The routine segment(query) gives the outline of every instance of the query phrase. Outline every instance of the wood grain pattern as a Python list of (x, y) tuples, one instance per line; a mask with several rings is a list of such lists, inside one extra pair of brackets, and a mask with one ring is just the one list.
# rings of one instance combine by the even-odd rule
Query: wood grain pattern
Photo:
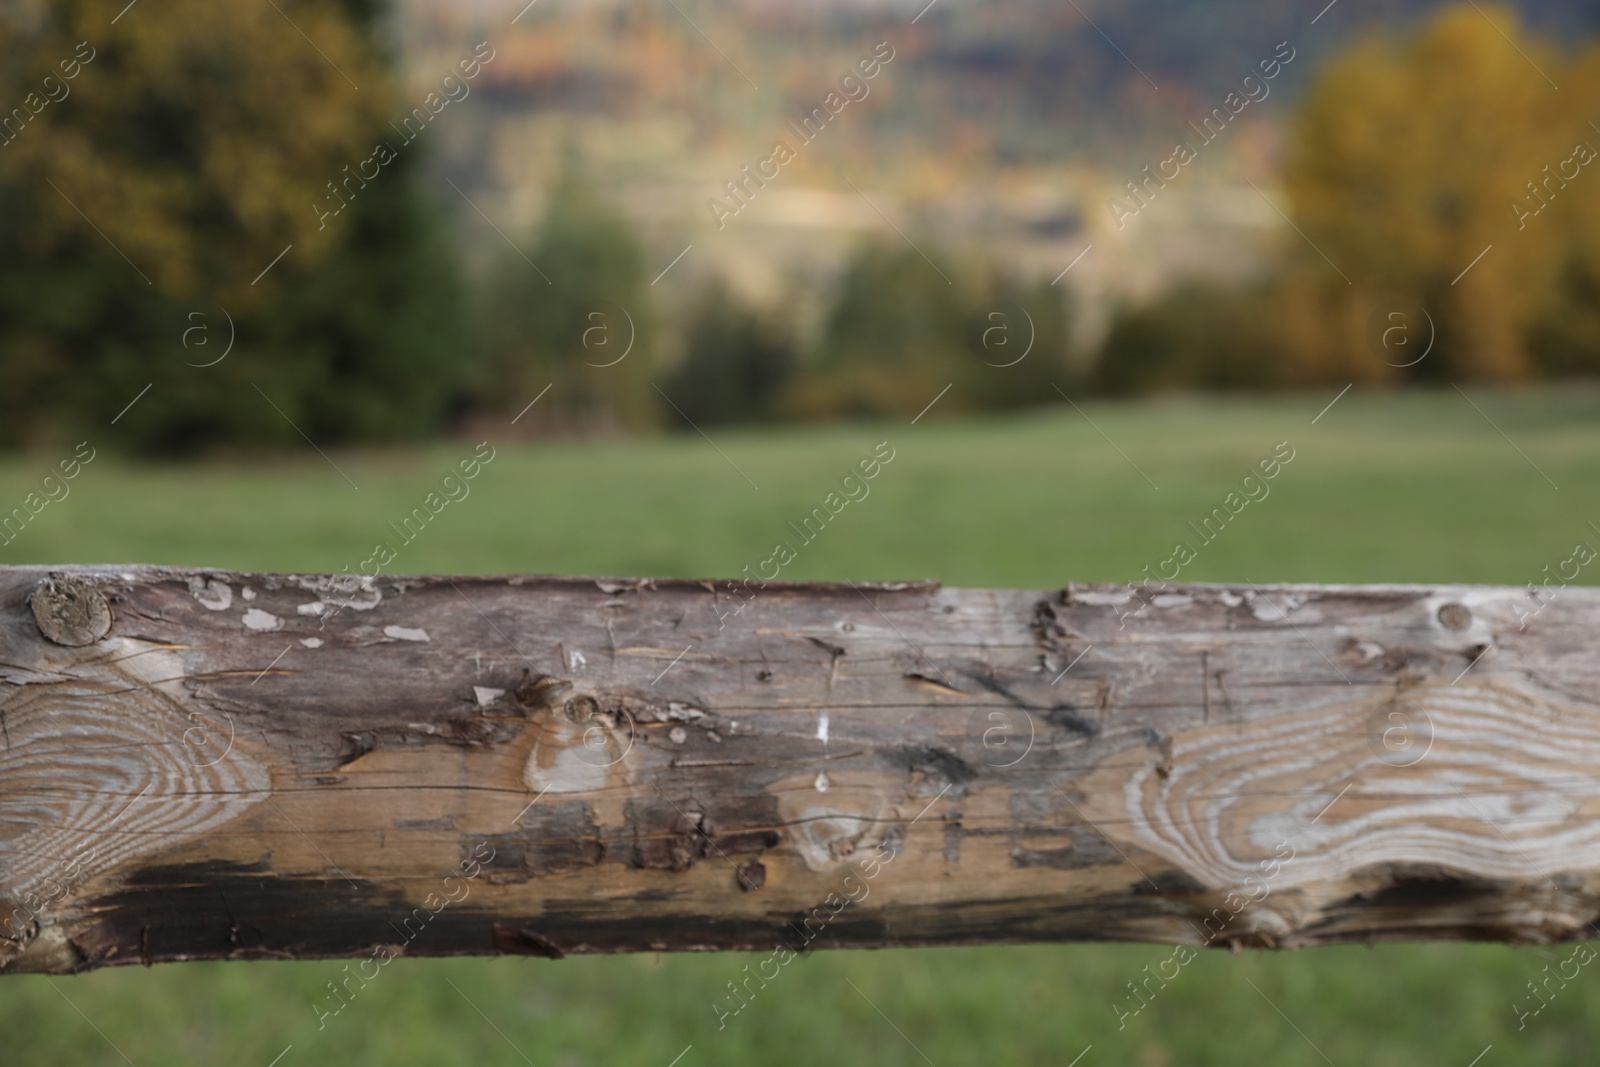
[[(0, 970), (62, 972), (136, 961), (357, 955), (580, 952), (1128, 939), (1276, 947), (1406, 936), (1548, 941), (1588, 935), (1600, 906), (1600, 594), (1568, 587), (1536, 613), (1527, 590), (1475, 587), (1070, 586), (1052, 591), (955, 590), (928, 583), (852, 586), (527, 577), (385, 577), (378, 580), (137, 568), (0, 568), (0, 883)], [(107, 603), (110, 628), (81, 646), (70, 613), (47, 611), (48, 639), (29, 597), (72, 577)]]

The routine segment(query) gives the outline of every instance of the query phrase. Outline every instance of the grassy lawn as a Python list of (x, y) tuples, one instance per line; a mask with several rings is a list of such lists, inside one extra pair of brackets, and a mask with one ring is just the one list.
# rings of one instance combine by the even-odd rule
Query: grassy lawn
[[(505, 440), (470, 490), (402, 549), (393, 571), (606, 573), (730, 577), (757, 561), (880, 440), (896, 450), (867, 499), (852, 505), (785, 570), (785, 577), (846, 579), (939, 578), (948, 584), (1045, 587), (1069, 580), (1127, 581), (1156, 563), (1280, 441), (1295, 449), (1267, 498), (1252, 504), (1181, 573), (1184, 580), (1529, 583), (1600, 526), (1600, 391), (1569, 389), (1500, 395), (1448, 391), (1344, 398), (1312, 425), (1334, 393), (1275, 399), (1095, 404), (1002, 420), (879, 424), (756, 433), (725, 431), (646, 440), (522, 445)], [(1143, 967), (1169, 955), (1163, 946), (1082, 946), (822, 953), (797, 962), (722, 1031), (711, 1004), (750, 959), (740, 956), (396, 961), (320, 1032), (312, 1004), (341, 967), (332, 963), (197, 964), (111, 970), (72, 979), (13, 978), (0, 981), (0, 1065), (265, 1066), (292, 1044), (278, 1067), (315, 1064), (665, 1067), (690, 1044), (679, 1064), (1067, 1064), (1092, 1044), (1080, 1064), (1465, 1065), (1492, 1043), (1480, 1065), (1589, 1063), (1600, 1015), (1581, 974), (1520, 1032), (1512, 1003), (1572, 949), (1430, 944), (1319, 949), (1290, 954), (1205, 952), (1121, 1031), (1112, 1007)], [(462, 441), (411, 452), (332, 453), (347, 479), (315, 453), (263, 462), (144, 467), (116, 460), (107, 448), (9, 545), (0, 546), (0, 562), (143, 562), (302, 571), (352, 569), (473, 445)], [(0, 461), (0, 512), (18, 503), (67, 450)]]

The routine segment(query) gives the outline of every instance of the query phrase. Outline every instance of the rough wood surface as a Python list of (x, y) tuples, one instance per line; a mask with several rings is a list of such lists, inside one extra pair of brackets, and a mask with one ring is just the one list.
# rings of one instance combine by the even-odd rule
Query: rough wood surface
[(384, 577), (380, 580), (105, 567), (0, 568), (0, 968), (18, 973), (180, 959), (908, 945), (1083, 939), (1281, 946), (1386, 938), (1562, 939), (1586, 934), (1600, 906), (1600, 591), (1566, 588), (1544, 602), (1516, 588), (1073, 586), (1051, 591), (954, 590), (927, 583), (855, 586), (525, 577)]

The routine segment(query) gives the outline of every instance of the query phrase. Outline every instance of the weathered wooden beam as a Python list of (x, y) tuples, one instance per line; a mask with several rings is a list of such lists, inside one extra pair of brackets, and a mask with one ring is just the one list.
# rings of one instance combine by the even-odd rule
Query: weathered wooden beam
[(933, 583), (815, 585), (524, 577), (331, 577), (114, 567), (0, 568), (0, 968), (52, 972), (161, 960), (910, 945), (1086, 939), (1276, 946), (1419, 936), (1551, 941), (1589, 933), (1600, 894), (1600, 591), (1463, 587), (1072, 586), (1046, 592), (944, 589)]

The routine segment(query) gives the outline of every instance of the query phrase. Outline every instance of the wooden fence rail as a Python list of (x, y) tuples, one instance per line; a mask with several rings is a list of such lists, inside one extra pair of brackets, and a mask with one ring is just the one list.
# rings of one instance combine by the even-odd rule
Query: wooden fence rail
[(757, 949), (1099, 939), (1279, 947), (1357, 940), (1448, 937), (1547, 941), (1587, 935), (1600, 903), (1600, 591), (1461, 587), (1078, 585), (1047, 591), (945, 589), (934, 583), (804, 584), (530, 577), (331, 577), (125, 567), (0, 569), (0, 969), (60, 973), (116, 964), (191, 959)]

